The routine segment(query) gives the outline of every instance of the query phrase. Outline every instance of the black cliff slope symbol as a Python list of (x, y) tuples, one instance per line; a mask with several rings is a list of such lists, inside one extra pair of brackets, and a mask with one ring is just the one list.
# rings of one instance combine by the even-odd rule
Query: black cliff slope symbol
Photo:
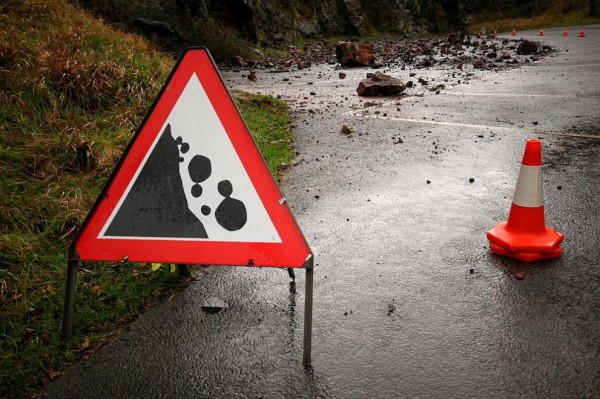
[(106, 231), (104, 236), (145, 237), (193, 238), (208, 238), (205, 228), (198, 218), (189, 210), (179, 170), (179, 164), (182, 160), (179, 154), (179, 146), (184, 154), (190, 147), (178, 137), (176, 142), (171, 133), (171, 126), (167, 125), (160, 138), (146, 162), (123, 203)]

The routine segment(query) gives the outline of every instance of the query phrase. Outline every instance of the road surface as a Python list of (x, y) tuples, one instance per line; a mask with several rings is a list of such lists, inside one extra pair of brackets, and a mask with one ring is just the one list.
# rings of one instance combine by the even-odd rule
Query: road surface
[[(546, 29), (543, 39), (528, 31), (518, 36), (542, 41), (559, 49), (553, 56), (517, 69), (478, 72), (470, 80), (448, 86), (437, 94), (374, 99), (377, 105), (366, 108), (354, 90), (368, 69), (346, 70), (347, 78), (340, 80), (334, 66), (319, 66), (286, 76), (262, 73), (254, 84), (233, 71), (222, 74), (229, 87), (279, 95), (294, 108), (296, 163), (287, 173), (282, 189), (315, 255), (315, 277), (312, 370), (302, 367), (304, 272), (298, 271), (297, 292), (292, 291), (284, 269), (211, 267), (200, 280), (172, 300), (152, 310), (86, 362), (74, 365), (48, 388), (51, 398), (600, 398), (600, 207), (598, 203), (600, 168), (600, 26), (586, 28), (587, 38), (561, 37), (562, 29)], [(527, 264), (490, 254), (485, 232), (507, 217), (527, 137), (542, 139), (546, 223), (565, 234), (562, 258)], [(225, 300), (230, 308), (214, 315), (201, 311), (202, 303), (211, 296)], [(440, 83), (450, 71), (416, 69), (417, 75)], [(408, 81), (409, 70), (387, 70), (389, 74)], [(353, 131), (348, 136), (339, 132), (344, 124)]]

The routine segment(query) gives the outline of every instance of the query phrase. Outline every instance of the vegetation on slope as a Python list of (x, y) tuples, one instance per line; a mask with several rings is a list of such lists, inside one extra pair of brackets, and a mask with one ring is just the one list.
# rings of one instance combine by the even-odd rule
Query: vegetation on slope
[[(471, 34), (478, 32), (482, 25), (487, 27), (488, 31), (506, 32), (513, 30), (537, 30), (542, 28), (561, 27), (573, 27), (577, 28), (587, 25), (600, 23), (600, 15), (592, 6), (596, 0), (539, 0), (526, 2), (510, 1), (495, 1), (495, 6), (476, 8), (478, 12), (470, 15), (469, 20), (469, 30)], [(476, 7), (472, 3), (470, 7)]]
[[(64, 0), (10, 0), (0, 3), (0, 179), (0, 398), (32, 397), (49, 381), (58, 377), (67, 364), (93, 353), (130, 321), (149, 307), (171, 297), (191, 280), (164, 267), (152, 273), (150, 265), (96, 264), (86, 263), (79, 269), (73, 337), (63, 349), (59, 338), (68, 247), (128, 142), (165, 80), (175, 62), (154, 49), (148, 42), (110, 27)], [(244, 94), (237, 100), (252, 130), (259, 135), (258, 142), (274, 172), (291, 158), (289, 128), (286, 105), (271, 98)]]

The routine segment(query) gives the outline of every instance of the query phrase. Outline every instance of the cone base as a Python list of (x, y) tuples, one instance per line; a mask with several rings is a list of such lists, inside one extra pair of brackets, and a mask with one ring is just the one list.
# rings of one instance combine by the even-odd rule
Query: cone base
[(528, 252), (516, 252), (510, 251), (500, 246), (490, 242), (490, 249), (492, 253), (499, 255), (516, 259), (522, 261), (527, 262), (531, 262), (548, 259), (557, 258), (562, 255), (562, 248), (557, 248), (551, 252), (544, 253)]
[(517, 230), (509, 228), (506, 222), (501, 222), (487, 232), (487, 237), (490, 242), (511, 252), (540, 253), (551, 253), (555, 251), (564, 238), (564, 234), (558, 232), (547, 226), (539, 232), (530, 232)]

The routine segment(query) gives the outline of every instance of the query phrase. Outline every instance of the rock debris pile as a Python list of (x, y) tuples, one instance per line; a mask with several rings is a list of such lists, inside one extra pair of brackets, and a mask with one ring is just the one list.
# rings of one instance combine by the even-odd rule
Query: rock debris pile
[(238, 68), (267, 69), (273, 72), (287, 72), (307, 68), (314, 64), (322, 64), (337, 65), (341, 68), (361, 67), (380, 68), (449, 68), (462, 69), (468, 67), (491, 70), (504, 69), (538, 61), (543, 57), (552, 53), (553, 49), (549, 46), (543, 46), (533, 41), (501, 38), (474, 38), (451, 34), (447, 39), (424, 39), (412, 40), (406, 39), (373, 41), (368, 43), (359, 43), (358, 41), (331, 43), (324, 41), (318, 41), (299, 47), (290, 46), (287, 55), (283, 56), (266, 55), (257, 49), (257, 60), (246, 61), (237, 56), (222, 68)]

